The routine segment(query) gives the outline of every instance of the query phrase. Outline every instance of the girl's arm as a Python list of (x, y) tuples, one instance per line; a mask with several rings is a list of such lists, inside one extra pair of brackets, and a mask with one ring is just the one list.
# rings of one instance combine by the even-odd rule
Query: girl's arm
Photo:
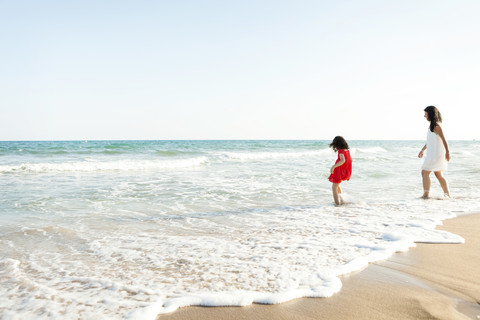
[(445, 158), (448, 161), (450, 161), (450, 157), (449, 148), (448, 144), (444, 136), (443, 131), (440, 125), (438, 125), (434, 128), (434, 132), (438, 134), (442, 141), (446, 151)]
[(422, 158), (424, 154), (424, 152), (427, 148), (427, 147), (425, 144), (424, 147), (423, 147), (418, 155), (419, 158)]
[(334, 169), (344, 164), (345, 163), (345, 159), (344, 154), (340, 153), (339, 156), (340, 156), (340, 160), (335, 164), (331, 167), (330, 173), (332, 174), (334, 173)]

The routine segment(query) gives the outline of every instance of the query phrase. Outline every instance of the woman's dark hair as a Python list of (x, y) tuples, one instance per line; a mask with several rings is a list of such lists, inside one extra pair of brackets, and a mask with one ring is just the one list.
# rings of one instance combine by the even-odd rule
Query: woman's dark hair
[(428, 118), (428, 119), (430, 122), (430, 131), (433, 132), (435, 127), (437, 126), (437, 124), (442, 122), (442, 118), (441, 114), (438, 109), (434, 106), (429, 106), (425, 108), (424, 111), (427, 112)]
[(329, 147), (333, 148), (333, 149), (336, 153), (339, 149), (343, 149), (348, 150), (349, 148), (348, 144), (345, 139), (341, 136), (336, 136), (333, 140), (329, 145)]

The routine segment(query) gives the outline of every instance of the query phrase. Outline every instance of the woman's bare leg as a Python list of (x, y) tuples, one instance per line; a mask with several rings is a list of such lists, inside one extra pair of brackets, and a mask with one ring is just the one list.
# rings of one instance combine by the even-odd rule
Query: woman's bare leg
[(438, 180), (439, 181), (442, 188), (444, 192), (444, 194), (450, 197), (449, 189), (448, 187), (448, 183), (446, 179), (443, 176), (441, 171), (436, 171), (438, 172), (434, 172), (435, 175)]
[(421, 174), (422, 174), (423, 187), (424, 191), (422, 198), (427, 199), (429, 196), (429, 192), (431, 184), (431, 181), (429, 176), (431, 172), (432, 171), (428, 171), (422, 170)]

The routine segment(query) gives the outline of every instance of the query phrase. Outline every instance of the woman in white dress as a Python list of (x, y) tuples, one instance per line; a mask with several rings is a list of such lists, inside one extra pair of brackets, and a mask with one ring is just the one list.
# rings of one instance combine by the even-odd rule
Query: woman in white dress
[(442, 119), (441, 115), (437, 108), (433, 106), (429, 106), (424, 109), (425, 113), (425, 117), (430, 123), (427, 135), (427, 142), (418, 155), (419, 159), (423, 157), (425, 150), (428, 150), (422, 166), (422, 174), (424, 193), (422, 198), (428, 199), (431, 185), (430, 174), (433, 171), (441, 186), (446, 197), (450, 197), (450, 195), (447, 181), (446, 181), (441, 172), (447, 170), (447, 165), (450, 160), (450, 156), (448, 144), (444, 136), (441, 125)]

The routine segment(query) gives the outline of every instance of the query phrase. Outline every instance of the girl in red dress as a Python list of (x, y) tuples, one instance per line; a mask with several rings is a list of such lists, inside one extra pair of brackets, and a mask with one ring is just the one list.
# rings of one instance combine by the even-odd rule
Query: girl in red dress
[(332, 189), (334, 200), (336, 205), (339, 205), (343, 203), (341, 196), (342, 191), (340, 187), (340, 182), (350, 179), (352, 171), (352, 160), (350, 154), (348, 145), (344, 138), (340, 136), (336, 136), (333, 140), (329, 145), (336, 152), (338, 152), (338, 157), (334, 165), (331, 167), (330, 172), (331, 173), (328, 179), (332, 184)]

